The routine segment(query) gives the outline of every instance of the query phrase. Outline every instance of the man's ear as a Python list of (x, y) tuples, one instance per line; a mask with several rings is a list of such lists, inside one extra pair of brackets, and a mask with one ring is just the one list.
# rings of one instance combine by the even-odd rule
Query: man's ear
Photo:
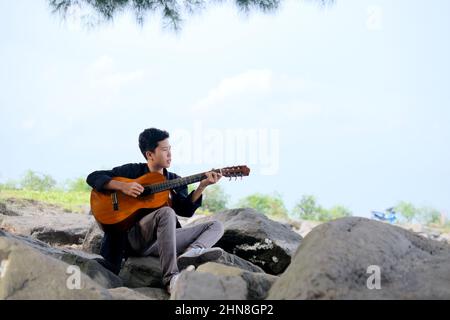
[(146, 151), (145, 155), (146, 155), (147, 160), (150, 160), (151, 152), (150, 151)]

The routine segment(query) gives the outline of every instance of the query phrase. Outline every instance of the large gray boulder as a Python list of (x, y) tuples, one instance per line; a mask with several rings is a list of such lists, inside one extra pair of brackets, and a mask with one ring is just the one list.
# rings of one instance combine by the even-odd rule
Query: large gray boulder
[(278, 277), (264, 273), (254, 273), (235, 267), (228, 266), (213, 262), (209, 262), (202, 265), (195, 272), (183, 271), (176, 283), (170, 299), (179, 300), (203, 299), (210, 300), (228, 300), (232, 299), (239, 300), (260, 300), (265, 299), (270, 288)]
[(71, 265), (75, 265), (79, 267), (81, 271), (90, 277), (102, 287), (109, 288), (119, 287), (123, 285), (122, 279), (102, 266), (96, 261), (93, 259), (101, 258), (100, 256), (87, 253), (79, 250), (64, 248), (55, 248), (50, 246), (46, 243), (29, 237), (11, 234), (5, 231), (0, 230), (0, 238), (4, 237), (9, 239), (18, 241), (23, 244), (43, 254), (65, 262)]
[(359, 217), (352, 217), (335, 220), (316, 227), (305, 237), (297, 251), (291, 264), (270, 290), (268, 299), (450, 299), (450, 246), (444, 243), (426, 239), (414, 233), (399, 227)]
[(196, 224), (212, 220), (218, 220), (222, 222), (224, 226), (224, 235), (215, 245), (244, 259), (262, 268), (265, 272), (276, 275), (282, 273), (291, 262), (291, 258), (294, 254), (301, 241), (302, 237), (294, 231), (287, 225), (274, 221), (252, 209), (248, 208), (240, 208), (225, 211), (203, 218), (196, 220), (187, 226)]
[(84, 274), (72, 266), (64, 262), (43, 254), (36, 250), (14, 239), (6, 237), (0, 237), (0, 300), (3, 299), (111, 299), (110, 293)]
[(267, 295), (269, 290), (273, 284), (280, 277), (264, 273), (256, 272), (251, 272), (238, 268), (224, 265), (213, 262), (209, 262), (200, 266), (197, 270), (199, 272), (204, 272), (212, 274), (218, 276), (239, 276), (246, 282), (247, 286), (247, 293), (246, 298), (252, 300), (260, 300), (265, 299)]
[(170, 299), (173, 300), (245, 300), (247, 297), (247, 284), (239, 275), (229, 275), (219, 276), (208, 272), (186, 271), (182, 271), (173, 289)]
[(124, 285), (131, 288), (148, 287), (163, 288), (162, 277), (162, 272), (160, 264), (159, 257), (147, 256), (149, 257), (129, 257), (123, 266), (121, 270), (119, 276), (124, 280)]

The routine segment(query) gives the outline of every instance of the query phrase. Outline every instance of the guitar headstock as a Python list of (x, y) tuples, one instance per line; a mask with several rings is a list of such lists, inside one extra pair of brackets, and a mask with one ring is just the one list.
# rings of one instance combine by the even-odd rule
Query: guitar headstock
[(226, 167), (221, 169), (213, 170), (219, 172), (225, 177), (236, 177), (249, 176), (250, 170), (251, 169), (244, 165), (240, 166), (238, 166)]

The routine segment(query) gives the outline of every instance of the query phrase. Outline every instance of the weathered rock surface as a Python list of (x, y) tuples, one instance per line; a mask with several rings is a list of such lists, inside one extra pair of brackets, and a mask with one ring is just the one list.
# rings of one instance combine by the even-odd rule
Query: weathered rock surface
[[(450, 246), (445, 243), (426, 239), (414, 233), (399, 227), (359, 217), (340, 219), (320, 225), (307, 235), (298, 249), (291, 264), (270, 290), (268, 299), (450, 299)], [(380, 280), (377, 284), (377, 274)]]
[(101, 229), (97, 223), (97, 222), (93, 221), (90, 226), (83, 240), (81, 249), (87, 252), (96, 254), (100, 254), (101, 243), (103, 238), (104, 233)]
[(100, 256), (87, 253), (82, 251), (64, 248), (55, 248), (41, 241), (28, 237), (8, 233), (4, 231), (0, 230), (0, 238), (4, 237), (5, 238), (18, 241), (22, 244), (27, 246), (47, 256), (63, 261), (68, 264), (78, 266), (82, 272), (89, 276), (100, 285), (106, 288), (110, 288), (119, 287), (123, 285), (122, 279), (103, 267), (98, 262), (93, 259), (97, 258), (101, 258)]
[(183, 271), (175, 286), (174, 291), (171, 296), (171, 299), (199, 299), (216, 300), (221, 299), (225, 300), (234, 299), (238, 299), (261, 300), (266, 298), (268, 292), (273, 283), (279, 278), (265, 273), (257, 273), (246, 271), (236, 267), (233, 267), (213, 262), (209, 262), (202, 265), (195, 271)]
[(225, 232), (223, 236), (216, 245), (262, 268), (265, 272), (276, 275), (282, 273), (291, 262), (291, 258), (294, 254), (301, 241), (302, 237), (286, 225), (272, 220), (252, 209), (245, 208), (243, 209), (237, 209), (227, 210), (201, 219), (195, 220), (192, 224), (204, 222), (214, 219), (221, 221), (224, 225)]
[(24, 244), (17, 240), (8, 237), (0, 236), (0, 299), (111, 299), (109, 292), (91, 279), (68, 264), (64, 262), (48, 256), (41, 253)]
[(0, 213), (2, 216), (0, 220), (0, 228), (12, 233), (32, 237), (52, 245), (60, 245), (81, 244), (85, 237), (94, 218), (88, 214), (72, 213), (67, 211), (58, 206), (50, 204), (46, 204), (33, 200), (16, 199), (6, 199), (4, 203), (0, 206)]

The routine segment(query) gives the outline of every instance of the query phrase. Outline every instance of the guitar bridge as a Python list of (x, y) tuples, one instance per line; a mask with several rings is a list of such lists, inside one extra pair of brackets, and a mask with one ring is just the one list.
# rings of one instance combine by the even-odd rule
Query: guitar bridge
[(113, 207), (113, 211), (118, 211), (119, 209), (117, 196), (117, 192), (115, 192), (111, 194), (112, 203)]

